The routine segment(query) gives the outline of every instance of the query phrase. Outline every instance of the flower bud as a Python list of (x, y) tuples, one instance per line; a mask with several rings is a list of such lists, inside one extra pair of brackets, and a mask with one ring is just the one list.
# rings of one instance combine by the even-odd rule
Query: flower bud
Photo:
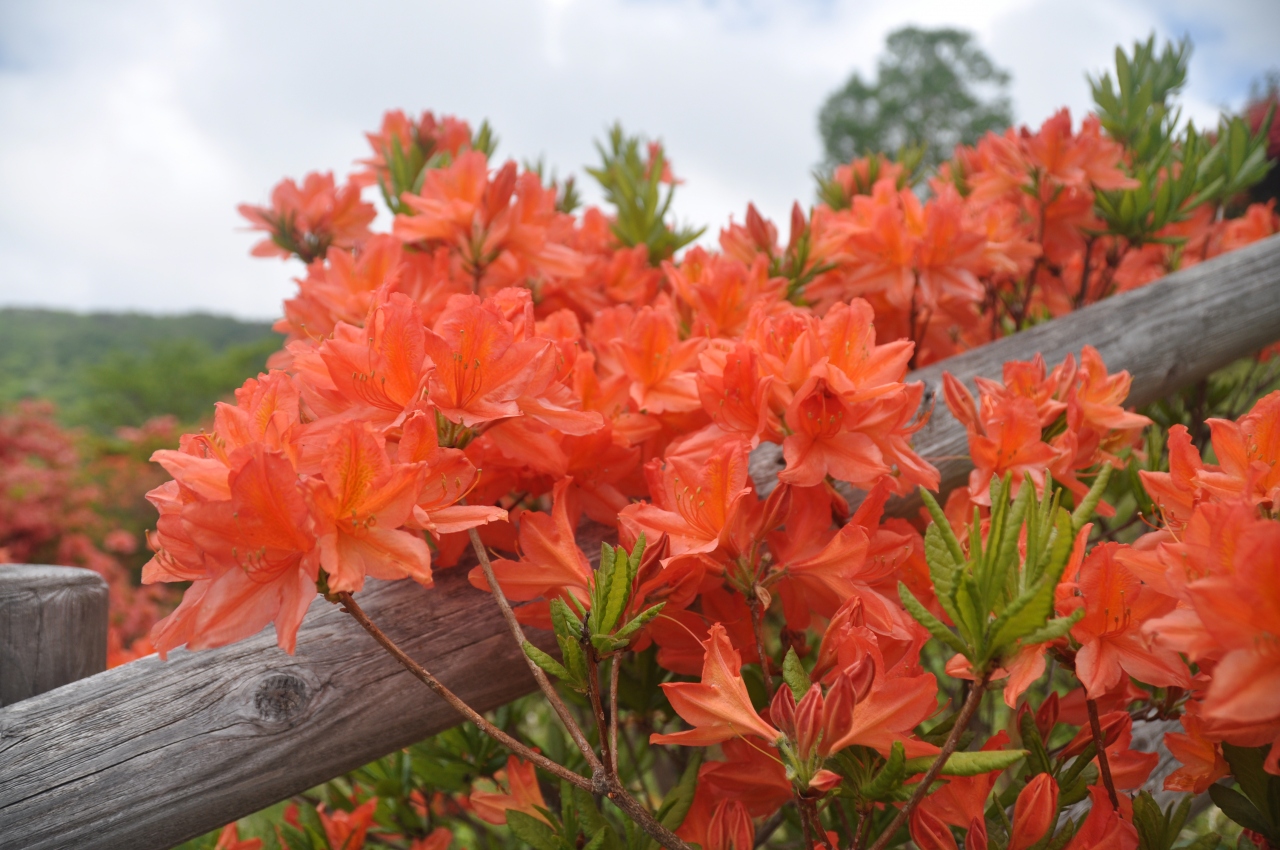
[(755, 835), (754, 827), (749, 812), (740, 800), (726, 800), (719, 803), (712, 817), (708, 828), (706, 850), (753, 850)]
[(947, 825), (926, 807), (917, 807), (910, 817), (909, 830), (912, 840), (920, 850), (958, 850), (955, 839)]
[(846, 668), (842, 675), (848, 677), (858, 701), (864, 700), (872, 687), (876, 673), (876, 666), (874, 658), (870, 655), (864, 655), (862, 659)]
[(796, 736), (796, 698), (791, 692), (791, 688), (783, 686), (773, 696), (773, 702), (769, 703), (769, 721), (782, 733), (794, 741)]
[(1058, 787), (1051, 774), (1041, 773), (1033, 778), (1017, 797), (1009, 846), (1008, 850), (1025, 850), (1039, 841), (1054, 825), (1057, 819)]
[(822, 728), (825, 704), (821, 688), (815, 683), (796, 708), (795, 723), (795, 740), (797, 755), (802, 759), (808, 759), (812, 752)]

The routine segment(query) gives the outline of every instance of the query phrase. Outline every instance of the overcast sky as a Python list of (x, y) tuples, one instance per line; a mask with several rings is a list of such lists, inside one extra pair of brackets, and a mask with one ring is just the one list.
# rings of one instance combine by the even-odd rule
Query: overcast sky
[(254, 236), (242, 231), (235, 204), (264, 201), (277, 180), (319, 169), (344, 173), (367, 152), (363, 131), (376, 128), (386, 108), (429, 109), (493, 123), (500, 138), (498, 156), (544, 161), (563, 175), (596, 161), (592, 143), (612, 121), (663, 140), (680, 178), (677, 215), (715, 231), (753, 199), (767, 215), (783, 219), (793, 199), (812, 201), (811, 169), (821, 156), (815, 116), (824, 98), (855, 70), (872, 73), (886, 33), (905, 24), (967, 27), (998, 64), (1010, 69), (1016, 120), (1036, 126), (1060, 105), (1078, 117), (1090, 104), (1084, 74), (1110, 67), (1114, 46), (1155, 32), (1162, 38), (1190, 34), (1196, 46), (1183, 111), (1203, 124), (1244, 102), (1249, 85), (1280, 57), (1280, 3), (1275, 0), (983, 0), (963, 3), (898, 0), (512, 0), (457, 2), (82, 2), (0, 0), (0, 305), (35, 305), (83, 310), (209, 311), (262, 319), (276, 316), (300, 265), (247, 257)]

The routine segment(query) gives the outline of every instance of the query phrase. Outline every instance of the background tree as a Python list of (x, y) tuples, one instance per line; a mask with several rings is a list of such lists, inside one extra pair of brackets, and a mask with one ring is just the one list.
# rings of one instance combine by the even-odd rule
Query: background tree
[(925, 145), (924, 164), (932, 168), (949, 157), (957, 144), (974, 144), (985, 132), (1002, 130), (1013, 122), (1007, 89), (1011, 74), (997, 67), (967, 32), (950, 28), (934, 29), (907, 27), (891, 32), (886, 41), (887, 52), (879, 60), (876, 80), (867, 83), (856, 71), (846, 84), (830, 96), (819, 113), (819, 127), (828, 164), (834, 165), (868, 153), (895, 151), (910, 145)]

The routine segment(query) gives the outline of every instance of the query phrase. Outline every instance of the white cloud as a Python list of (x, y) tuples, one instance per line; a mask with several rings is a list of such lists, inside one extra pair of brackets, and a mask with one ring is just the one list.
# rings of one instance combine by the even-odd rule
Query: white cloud
[(315, 3), (139, 3), (47, 3), (0, 7), (0, 301), (87, 309), (210, 310), (259, 317), (275, 315), (297, 266), (247, 258), (254, 237), (237, 229), (236, 202), (263, 200), (276, 180), (314, 170), (345, 171), (365, 153), (363, 135), (387, 108), (428, 109), (494, 122), (502, 155), (545, 162), (563, 174), (596, 160), (592, 143), (613, 120), (664, 139), (684, 184), (677, 201), (680, 217), (716, 230), (754, 199), (766, 214), (784, 221), (792, 200), (811, 201), (810, 167), (821, 157), (815, 117), (822, 100), (855, 69), (871, 74), (886, 32), (906, 23), (965, 26), (1014, 77), (1013, 98), (1019, 119), (1036, 125), (1061, 104), (1080, 114), (1089, 106), (1084, 74), (1110, 66), (1113, 46), (1157, 31), (1162, 37), (1190, 30), (1199, 41), (1185, 104), (1198, 121), (1212, 118), (1219, 104), (1239, 105), (1248, 78), (1266, 68), (1279, 26), (1280, 6), (1263, 0), (1217, 3), (1211, 20), (1190, 1), (1123, 0), (938, 2), (615, 0), (496, 0), (459, 4), (380, 0), (359, 5)]

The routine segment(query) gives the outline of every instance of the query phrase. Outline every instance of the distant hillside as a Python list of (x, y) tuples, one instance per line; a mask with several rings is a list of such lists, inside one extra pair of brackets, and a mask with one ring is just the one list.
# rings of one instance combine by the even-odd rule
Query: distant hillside
[(207, 415), (213, 404), (262, 368), (268, 355), (280, 347), (281, 337), (271, 331), (269, 323), (249, 322), (213, 315), (155, 316), (131, 313), (81, 314), (49, 310), (0, 308), (0, 405), (30, 396), (51, 399), (58, 405), (64, 421), (106, 432), (117, 426), (139, 424), (148, 417), (169, 412), (190, 423)]

